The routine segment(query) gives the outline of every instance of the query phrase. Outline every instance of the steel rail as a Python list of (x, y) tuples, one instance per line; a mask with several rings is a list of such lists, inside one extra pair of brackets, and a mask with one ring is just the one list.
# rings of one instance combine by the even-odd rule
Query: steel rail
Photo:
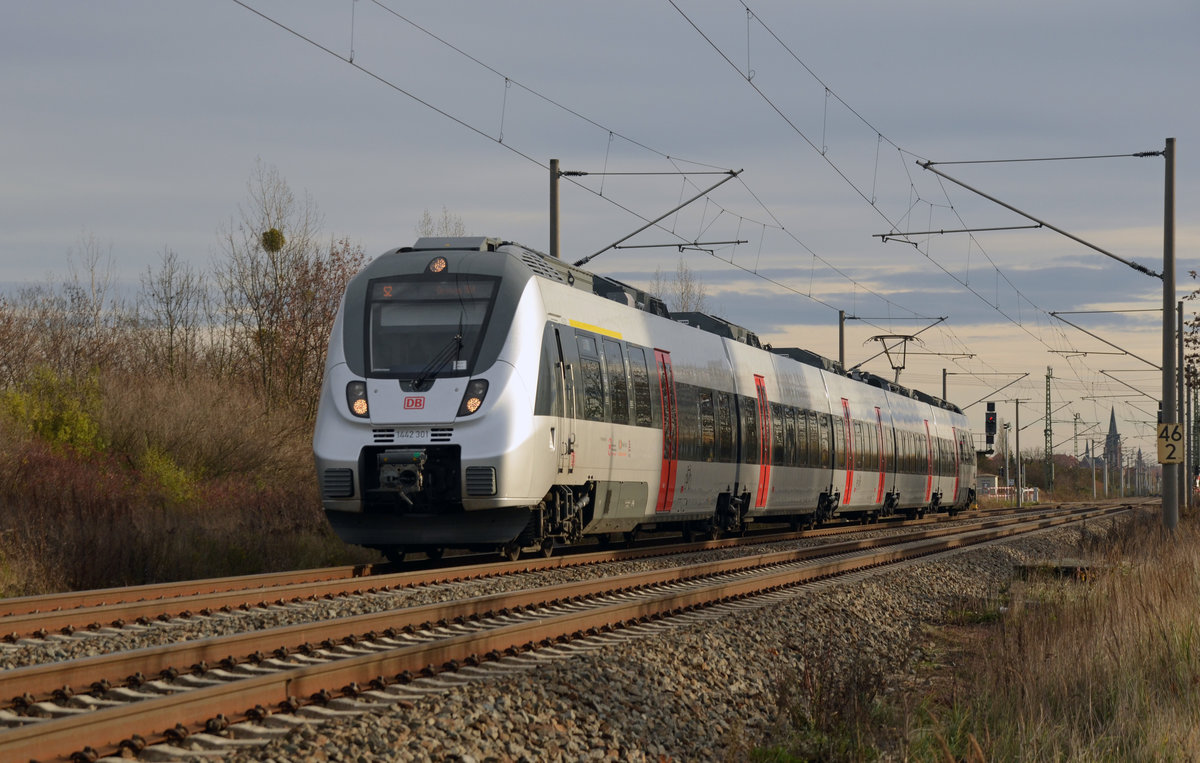
[(453, 665), (479, 654), (491, 654), (539, 643), (550, 643), (565, 636), (619, 626), (860, 569), (907, 560), (1095, 517), (1130, 510), (1126, 507), (1109, 507), (903, 543), (889, 548), (806, 564), (802, 568), (784, 567), (689, 588), (599, 606), (594, 609), (554, 615), (436, 641), (243, 679), (227, 684), (196, 689), (121, 706), (104, 708), (0, 732), (0, 760), (15, 760), (48, 755), (65, 756), (89, 743), (113, 750), (122, 737), (179, 724), (191, 729), (204, 729), (206, 719), (222, 713), (237, 715), (236, 707), (268, 706), (329, 692), (330, 687), (365, 685), (383, 676), (418, 672), (429, 666)]
[(321, 581), (349, 579), (372, 575), (373, 565), (365, 564), (305, 570), (171, 582), (16, 597), (0, 599), (0, 618), (17, 615), (85, 607), (110, 605), (121, 602), (156, 599), (167, 599), (205, 593), (261, 588)]

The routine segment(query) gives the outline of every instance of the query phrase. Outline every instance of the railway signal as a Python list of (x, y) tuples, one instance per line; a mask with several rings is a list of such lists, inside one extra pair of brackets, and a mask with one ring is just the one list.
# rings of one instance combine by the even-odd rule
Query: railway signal
[(985, 426), (986, 444), (989, 446), (993, 445), (997, 427), (997, 418), (995, 402), (990, 401), (986, 403)]

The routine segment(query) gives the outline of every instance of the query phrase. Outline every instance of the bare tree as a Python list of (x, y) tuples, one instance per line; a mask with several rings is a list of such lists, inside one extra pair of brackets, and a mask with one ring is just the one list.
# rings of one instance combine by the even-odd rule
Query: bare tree
[(662, 300), (671, 312), (704, 312), (707, 307), (707, 296), (704, 284), (700, 279), (686, 264), (681, 255), (673, 278), (669, 279), (663, 274), (661, 267), (657, 268), (649, 291)]
[(39, 366), (47, 368), (56, 375), (73, 380), (82, 379), (95, 369), (112, 367), (122, 362), (120, 335), (125, 320), (123, 304), (111, 296), (111, 246), (105, 249), (92, 234), (82, 238), (81, 249), (67, 252), (71, 278), (57, 285), (50, 283), (25, 287), (1, 305), (0, 328), (7, 336), (2, 353), (3, 372), (10, 384), (25, 379)]
[(451, 213), (443, 205), (440, 218), (435, 220), (428, 209), (424, 210), (416, 228), (417, 236), (422, 237), (460, 237), (469, 235), (461, 217)]
[(14, 301), (0, 294), (0, 389), (12, 388), (29, 377), (33, 366), (37, 364), (40, 351), (38, 339), (39, 335), (29, 312), (20, 301)]
[(138, 333), (146, 360), (153, 368), (160, 369), (172, 377), (185, 378), (197, 364), (201, 355), (201, 342), (208, 297), (207, 285), (203, 274), (196, 271), (170, 248), (163, 248), (158, 269), (148, 268), (141, 278), (141, 289), (137, 306)]
[[(228, 372), (234, 373), (235, 358), (249, 361), (252, 381), (270, 405), (284, 390), (278, 389), (283, 322), (290, 300), (304, 297), (292, 288), (294, 274), (303, 270), (308, 261), (316, 256), (316, 235), (321, 223), (320, 215), (309, 197), (299, 201), (276, 169), (258, 159), (247, 186), (248, 203), (238, 207), (238, 218), (220, 233), (225, 260), (215, 265), (215, 277), (223, 299), (223, 308), (219, 320), (226, 333)], [(271, 231), (280, 236), (277, 241)]]
[(229, 348), (221, 363), (227, 373), (236, 374), (243, 360), (249, 365), (250, 380), (270, 408), (282, 402), (298, 406), (309, 415), (315, 411), (323, 367), (324, 351), (336, 308), (347, 281), (365, 262), (364, 252), (344, 239), (323, 245), (318, 240), (321, 217), (310, 197), (298, 200), (277, 170), (258, 161), (250, 177), (248, 205), (239, 207), (239, 219), (221, 234), (225, 260), (216, 265), (215, 276), (224, 302), (218, 318)]

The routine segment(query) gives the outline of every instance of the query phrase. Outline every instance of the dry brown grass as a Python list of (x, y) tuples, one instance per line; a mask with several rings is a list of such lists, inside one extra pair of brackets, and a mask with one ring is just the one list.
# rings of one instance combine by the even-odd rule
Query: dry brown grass
[(312, 480), (311, 423), (282, 405), (268, 411), (248, 386), (204, 376), (194, 376), (184, 380), (167, 377), (135, 378), (115, 374), (103, 380), (100, 420), (112, 451), (134, 465), (148, 448), (169, 456), (177, 466), (198, 478), (221, 478), (238, 475), (301, 481)]
[(1145, 515), (1127, 526), (1109, 545), (1090, 549), (1093, 566), (1085, 581), (1057, 577), (1037, 578), (1014, 585), (1009, 609), (992, 624), (978, 627), (973, 637), (956, 643), (963, 667), (952, 682), (970, 691), (929, 693), (922, 702), (923, 723), (911, 730), (910, 758), (1050, 761), (1137, 760), (1195, 760), (1200, 758), (1200, 655), (1200, 536), (1195, 518), (1187, 518), (1172, 536), (1163, 531), (1158, 515)]

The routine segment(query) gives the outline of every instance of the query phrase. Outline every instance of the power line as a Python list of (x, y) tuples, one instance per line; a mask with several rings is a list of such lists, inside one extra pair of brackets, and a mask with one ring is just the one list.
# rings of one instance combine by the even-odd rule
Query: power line
[[(816, 273), (815, 263), (819, 262), (832, 273), (843, 279), (853, 286), (856, 295), (860, 292), (911, 316), (924, 319), (930, 318), (897, 303), (856, 279), (844, 270), (815, 252), (789, 230), (784, 225), (741, 176), (738, 182), (764, 212), (771, 222), (756, 220), (734, 212), (709, 197), (707, 201), (718, 213), (705, 227), (711, 226), (724, 215), (729, 215), (736, 219), (739, 233), (734, 239), (741, 240), (741, 229), (747, 224), (760, 228), (759, 245), (759, 257), (768, 231), (778, 231), (813, 257), (814, 267), (812, 273)], [(571, 116), (608, 133), (610, 148), (614, 136), (634, 146), (657, 155), (673, 165), (684, 177), (684, 185), (696, 187), (689, 175), (707, 173), (700, 171), (679, 170), (681, 162), (697, 167), (715, 168), (715, 165), (674, 157), (606, 127), (599, 122), (505, 75), (459, 47), (455, 46), (377, 0), (373, 0), (373, 4), (458, 54), (473, 62), (494, 76), (503, 80), (505, 88), (516, 87)], [(355, 62), (353, 35), (351, 41), (350, 57), (344, 56), (257, 10), (241, 0), (233, 1), (285, 31), (344, 62), (387, 87), (480, 136), (503, 146), (511, 152), (546, 170), (547, 165), (503, 138), (503, 112), (501, 122), (501, 133), (497, 135), (482, 129), (418, 96), (386, 77)], [(1008, 320), (1041, 344), (1050, 347), (1046, 340), (1030, 331), (1019, 315), (1022, 300), (1036, 311), (1043, 314), (1047, 312), (1028, 299), (995, 264), (985, 250), (972, 238), (968, 245), (968, 256), (972, 245), (978, 246), (980, 253), (987, 259), (998, 278), (1002, 278), (1017, 296), (1018, 317), (1014, 317), (1000, 307), (999, 300), (993, 302), (933, 258), (926, 252), (922, 252), (930, 262), (957, 281)], [(892, 221), (875, 202), (874, 190), (869, 194), (849, 177), (824, 150), (824, 146), (819, 147), (776, 107), (768, 95), (750, 80), (752, 76), (743, 75), (764, 100), (816, 151), (884, 220)], [(736, 245), (726, 260), (723, 253), (708, 252), (714, 257), (731, 266), (831, 310), (839, 308), (813, 293), (811, 285), (807, 293), (760, 271), (758, 261), (752, 266), (736, 262), (737, 250)], [(827, 100), (831, 98), (843, 106), (864, 124), (868, 126), (877, 137), (877, 145), (881, 146), (885, 143), (894, 148), (902, 159), (906, 156), (917, 156), (904, 150), (866, 120), (822, 81)], [(939, 206), (921, 196), (909, 171), (910, 162), (902, 161), (905, 173), (909, 173), (910, 202), (900, 220), (907, 219), (919, 204), (928, 204), (931, 210)], [(644, 221), (648, 218), (605, 194), (602, 185), (599, 191), (578, 182), (571, 181), (578, 187), (609, 202), (617, 208)], [(747, 23), (752, 19), (763, 26), (789, 54), (815, 78), (812, 72), (761, 19), (757, 18), (743, 2), (748, 14)], [(966, 354), (974, 354), (950, 328), (944, 325), (939, 334), (947, 342), (954, 343), (967, 350)], [(686, 243), (699, 237), (685, 237), (660, 225), (658, 227)], [(602, 176), (633, 173), (607, 172), (607, 154), (604, 173), (589, 173)], [(951, 202), (945, 206), (958, 216)], [(879, 154), (876, 150), (876, 176), (878, 172)], [(1059, 330), (1058, 335), (1065, 340), (1065, 335)], [(986, 361), (982, 361), (985, 367), (991, 367)], [(955, 366), (964, 368), (955, 360)], [(508, 109), (506, 96), (504, 109)]]
[[(411, 99), (476, 134), (500, 145), (517, 155), (547, 170), (549, 166), (502, 139), (502, 135), (492, 135), (409, 91), (382, 75), (337, 52), (240, 0), (232, 1), (276, 26), (356, 69), (387, 87)], [(678, 161), (713, 169), (714, 165), (674, 157), (615, 131), (513, 79), (397, 12), (378, 0), (372, 0), (375, 5), (494, 75), (504, 80), (505, 86), (516, 86), (568, 114), (667, 160), (678, 168)], [(820, 259), (824, 264), (854, 285), (884, 302), (917, 317), (926, 317), (915, 311), (901, 306), (856, 280), (824, 259)], [(618, 208), (645, 222), (650, 222), (645, 216), (616, 201), (611, 197), (575, 181), (570, 181), (578, 187), (603, 199)], [(784, 228), (772, 214), (777, 228), (815, 257), (811, 249)], [(831, 307), (828, 303), (794, 289), (789, 290), (826, 307)], [(736, 216), (740, 220), (748, 219), (713, 202), (723, 213)], [(680, 171), (685, 177), (685, 183), (692, 182), (685, 176), (709, 173)], [(686, 243), (688, 239), (662, 227), (662, 229)], [(771, 213), (757, 196), (752, 195), (767, 214)], [(757, 271), (740, 268), (761, 278)], [(619, 174), (615, 173), (577, 173), (581, 174)], [(743, 188), (750, 189), (740, 178)], [(573, 175), (564, 173), (568, 180)], [(779, 281), (763, 278), (774, 283)]]
[[(870, 197), (827, 154), (824, 143), (819, 147), (813, 139), (797, 126), (754, 80), (756, 72), (750, 66), (750, 23), (756, 22), (817, 82), (824, 91), (827, 105), (830, 98), (834, 99), (877, 136), (877, 145), (887, 142), (903, 155), (918, 156), (906, 151), (890, 139), (839, 96), (743, 1), (739, 0), (747, 15), (746, 66), (744, 71), (684, 12), (674, 0), (668, 0), (671, 5), (698, 34), (716, 51), (792, 130), (796, 132), (830, 167), (884, 219), (891, 221), (875, 202), (874, 188)], [(1019, 315), (1016, 319), (1000, 308), (998, 300), (993, 303), (932, 257), (926, 249), (923, 253), (928, 260), (994, 310), (1052, 352), (1056, 349), (1042, 338), (1029, 330)], [(1040, 307), (1027, 297), (996, 264), (972, 234), (968, 242), (968, 260), (971, 246), (976, 244), (998, 277), (1003, 279), (1016, 295), (1019, 309), (1022, 298), (1041, 315), (1048, 315), (1048, 311)], [(1141, 152), (1133, 154), (1120, 154), (1083, 157), (1048, 157), (1040, 161), (1062, 161), (1076, 159), (1158, 155), (1162, 152)], [(923, 202), (910, 173), (909, 177), (910, 205), (901, 219), (907, 218), (917, 204)], [(959, 221), (964, 222), (952, 202), (946, 206)], [(1056, 335), (1070, 347), (1071, 341), (1060, 329)], [(1072, 372), (1078, 377), (1080, 371), (1071, 363)], [(878, 175), (878, 148), (876, 154), (876, 179)], [(942, 194), (950, 201), (946, 189), (942, 185)], [(896, 223), (892, 223), (893, 231), (899, 227)]]

